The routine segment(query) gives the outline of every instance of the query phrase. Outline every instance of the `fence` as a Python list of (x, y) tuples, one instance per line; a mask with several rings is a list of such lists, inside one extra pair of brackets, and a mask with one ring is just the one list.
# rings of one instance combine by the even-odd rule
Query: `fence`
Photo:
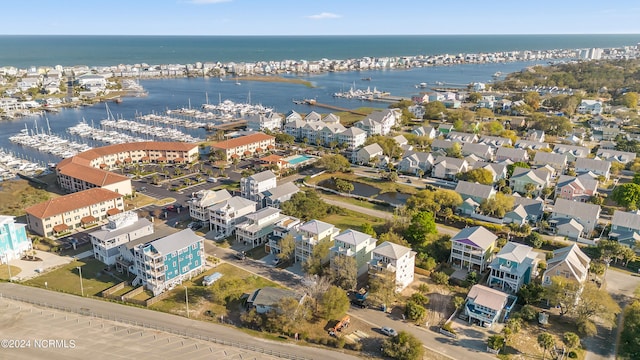
[(124, 288), (126, 284), (126, 281), (123, 281), (103, 291), (102, 290), (101, 296), (105, 298), (116, 300), (121, 300), (121, 298), (122, 297), (113, 295), (116, 292)]
[(47, 308), (91, 317), (140, 327), (164, 332), (208, 342), (256, 352), (285, 359), (298, 360), (311, 360), (311, 359), (288, 353), (266, 349), (253, 345), (205, 336), (173, 328), (131, 320), (112, 315), (106, 315), (93, 312), (85, 308), (80, 309), (52, 304), (35, 300), (31, 300), (15, 296), (7, 295), (0, 292), (0, 299), (4, 298)]

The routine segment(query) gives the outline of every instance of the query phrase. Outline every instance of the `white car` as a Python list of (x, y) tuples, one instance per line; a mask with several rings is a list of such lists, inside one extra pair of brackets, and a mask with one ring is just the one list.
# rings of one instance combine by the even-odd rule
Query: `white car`
[(388, 327), (384, 326), (386, 327), (382, 327), (381, 330), (382, 333), (388, 336), (396, 336), (398, 335), (396, 330), (392, 328)]

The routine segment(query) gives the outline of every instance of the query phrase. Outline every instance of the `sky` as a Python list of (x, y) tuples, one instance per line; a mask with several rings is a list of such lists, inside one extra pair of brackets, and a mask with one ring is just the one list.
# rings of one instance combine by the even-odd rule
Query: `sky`
[(640, 0), (599, 1), (591, 0), (531, 0), (527, 1), (491, 0), (291, 0), (112, 0), (106, 1), (84, 0), (1, 0), (2, 14), (0, 18), (0, 35), (428, 35), (459, 34), (640, 34)]

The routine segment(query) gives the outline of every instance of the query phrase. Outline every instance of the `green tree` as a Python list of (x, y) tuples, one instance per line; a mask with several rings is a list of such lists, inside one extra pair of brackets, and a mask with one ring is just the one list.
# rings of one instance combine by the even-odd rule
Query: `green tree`
[(490, 335), (488, 339), (487, 346), (492, 349), (495, 350), (501, 350), (506, 344), (505, 338), (503, 336), (497, 335)]
[(560, 276), (555, 276), (550, 279), (552, 283), (544, 288), (544, 297), (548, 300), (551, 305), (558, 306), (560, 310), (560, 315), (564, 315), (571, 311), (575, 308), (580, 287), (580, 284), (573, 280)]
[(369, 276), (369, 297), (384, 305), (391, 304), (397, 297), (396, 291), (395, 274), (386, 270), (383, 270), (379, 272)]
[(451, 147), (445, 150), (447, 156), (450, 157), (457, 158), (461, 158), (463, 157), (462, 152), (462, 147), (459, 142), (454, 142)]
[(431, 278), (435, 283), (440, 285), (444, 285), (448, 284), (449, 280), (449, 275), (441, 271), (437, 271), (439, 272), (434, 272), (431, 274)]
[[(476, 111), (476, 115), (478, 118), (485, 119), (493, 118), (494, 117), (494, 113), (489, 109), (485, 108), (481, 108), (477, 110)], [(500, 125), (500, 129), (496, 134), (505, 129), (498, 122), (498, 125)], [(490, 127), (493, 125), (487, 125), (493, 123), (495, 123), (496, 122), (491, 122), (486, 124), (486, 126)]]
[(476, 92), (472, 92), (470, 93), (469, 94), (467, 100), (472, 103), (476, 103), (482, 99), (482, 95), (480, 93)]
[(620, 337), (620, 349), (619, 353), (620, 359), (627, 360), (636, 359), (640, 358), (640, 300), (636, 300), (626, 307), (625, 310), (624, 321)]
[(345, 290), (351, 290), (356, 288), (357, 282), (357, 266), (356, 259), (350, 256), (336, 255), (332, 260), (333, 269), (331, 273), (332, 283), (337, 286)]
[(435, 102), (430, 102), (424, 105), (425, 109), (425, 113), (424, 118), (434, 120), (441, 119), (442, 115), (447, 112), (446, 111), (446, 107), (442, 102), (438, 101), (433, 101)]
[(542, 236), (537, 232), (532, 232), (526, 237), (526, 241), (531, 244), (534, 248), (538, 249), (542, 247), (544, 244), (544, 240)]
[(334, 181), (336, 188), (339, 192), (346, 193), (350, 193), (354, 190), (354, 186), (352, 182), (345, 180), (337, 178)]
[(328, 154), (323, 156), (317, 163), (318, 166), (323, 167), (326, 171), (330, 173), (341, 172), (347, 172), (350, 168), (350, 164), (348, 160), (343, 156), (339, 154)]
[(408, 247), (411, 245), (404, 238), (404, 237), (398, 234), (393, 231), (389, 231), (380, 235), (378, 239), (380, 244), (387, 241), (396, 244)]
[(426, 211), (420, 211), (413, 216), (410, 224), (404, 236), (408, 239), (410, 243), (417, 244), (421, 244), (425, 240), (427, 235), (434, 234), (438, 231), (436, 229), (435, 218), (432, 212)]
[(632, 109), (636, 109), (638, 104), (638, 93), (636, 92), (626, 92), (622, 97), (622, 105), (626, 106), (628, 108)]
[(349, 308), (349, 298), (344, 290), (336, 286), (331, 286), (324, 294), (321, 299), (322, 314), (324, 318), (328, 320), (333, 319), (337, 319), (344, 315)]
[(275, 139), (276, 143), (283, 144), (293, 144), (295, 141), (295, 137), (291, 135), (284, 133), (278, 133), (275, 135)]
[(522, 286), (521, 286), (518, 292), (518, 298), (523, 300), (524, 304), (534, 304), (539, 302), (542, 298), (544, 292), (544, 288), (539, 284), (535, 282), (531, 282)]
[(419, 360), (423, 359), (424, 353), (423, 345), (420, 340), (413, 335), (404, 331), (400, 331), (397, 336), (386, 339), (383, 343), (382, 350), (385, 356), (387, 356), (393, 359), (402, 360)]
[(507, 165), (507, 176), (510, 178), (513, 174), (515, 168), (517, 167), (529, 169), (530, 167), (527, 163), (523, 162), (515, 162), (515, 163)]
[(302, 265), (303, 270), (306, 274), (313, 275), (322, 275), (323, 269), (327, 261), (332, 243), (329, 238), (325, 238), (320, 240), (313, 249), (311, 255)]
[(575, 312), (579, 320), (587, 320), (594, 321), (596, 316), (610, 325), (614, 325), (617, 314), (620, 312), (620, 308), (607, 291), (599, 288), (594, 284), (590, 282), (584, 283), (584, 288), (580, 296)]
[(543, 359), (545, 358), (547, 350), (554, 346), (556, 340), (555, 340), (554, 336), (550, 334), (545, 332), (546, 333), (539, 334), (537, 338), (537, 342), (540, 347), (543, 348)]
[(300, 218), (305, 221), (324, 217), (327, 213), (329, 207), (318, 195), (315, 191), (300, 191), (292, 196), (291, 199), (281, 204), (281, 209), (283, 213)]
[(466, 301), (465, 299), (459, 296), (454, 296), (453, 301), (452, 299), (455, 308), (457, 309), (461, 309), (464, 305)]
[(469, 171), (457, 174), (456, 177), (460, 180), (487, 185), (493, 184), (493, 176), (492, 172), (487, 169), (483, 168), (477, 168)]
[(421, 304), (413, 300), (409, 300), (406, 304), (405, 309), (405, 314), (408, 319), (417, 323), (423, 322), (426, 317), (426, 311), (425, 307)]
[(524, 99), (525, 103), (529, 106), (535, 111), (540, 107), (541, 99), (539, 93), (535, 91), (530, 91), (526, 93), (525, 92)]
[(625, 184), (620, 184), (612, 191), (611, 195), (611, 199), (615, 201), (618, 204), (625, 207), (630, 210), (638, 209), (640, 202), (640, 185), (633, 183), (627, 183)]
[(372, 238), (376, 238), (378, 236), (377, 235), (371, 223), (365, 222), (361, 225), (360, 233), (361, 232), (371, 236)]
[(575, 349), (579, 347), (580, 345), (580, 337), (576, 334), (572, 332), (565, 332), (563, 335), (563, 342), (570, 350)]
[(482, 213), (489, 216), (493, 216), (499, 218), (503, 218), (505, 214), (509, 211), (513, 209), (514, 205), (514, 198), (499, 192), (495, 196), (485, 200), (481, 203), (479, 208)]
[(290, 260), (295, 250), (295, 240), (292, 234), (288, 234), (280, 240), (279, 243), (280, 249), (280, 253), (276, 257), (282, 261)]

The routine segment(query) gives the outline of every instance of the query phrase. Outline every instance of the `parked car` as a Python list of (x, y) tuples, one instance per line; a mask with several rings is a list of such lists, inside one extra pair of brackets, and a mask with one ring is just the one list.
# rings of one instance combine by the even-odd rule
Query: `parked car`
[(209, 177), (207, 180), (207, 182), (216, 183), (217, 181), (218, 180), (214, 177)]
[(368, 308), (368, 306), (369, 306), (367, 302), (359, 300), (351, 300), (351, 304), (354, 306), (362, 308)]
[(239, 251), (234, 254), (235, 257), (240, 260), (244, 260), (246, 257), (246, 255), (244, 251)]
[(396, 330), (392, 328), (384, 326), (384, 327), (381, 328), (381, 332), (386, 335), (389, 336), (396, 336), (398, 335)]

